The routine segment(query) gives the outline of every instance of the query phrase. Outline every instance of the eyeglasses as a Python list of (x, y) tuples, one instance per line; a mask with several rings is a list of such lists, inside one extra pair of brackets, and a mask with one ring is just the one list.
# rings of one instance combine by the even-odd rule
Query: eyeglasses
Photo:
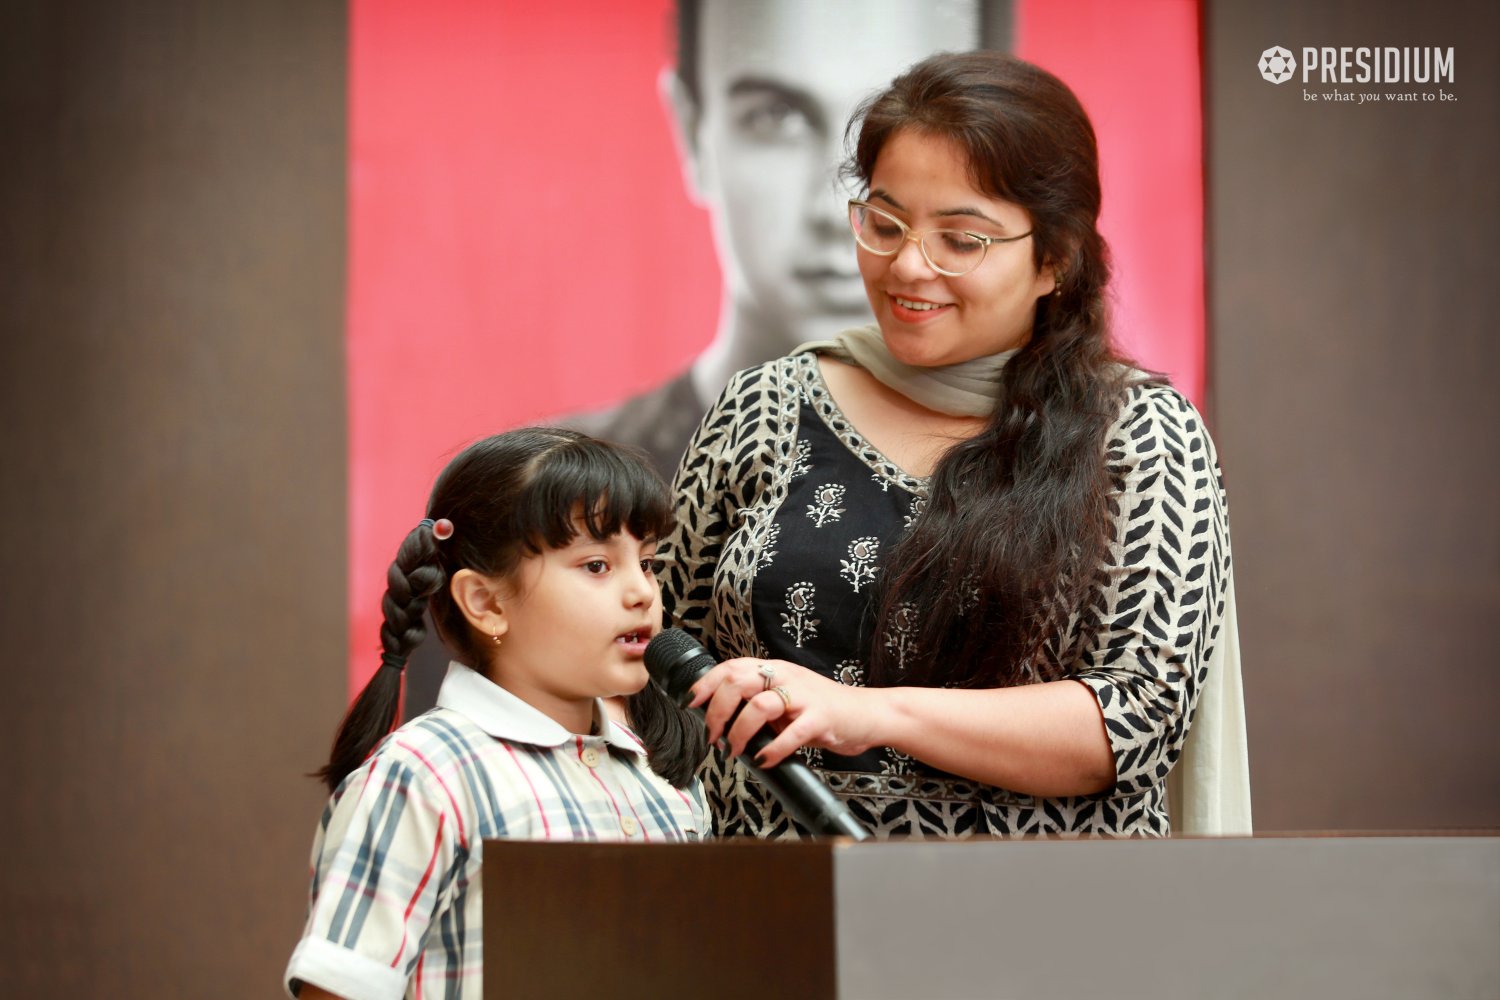
[(1032, 236), (1031, 231), (1012, 237), (992, 237), (962, 230), (942, 229), (914, 230), (901, 220), (881, 209), (861, 200), (850, 200), (849, 205), (849, 221), (855, 240), (863, 249), (881, 256), (894, 256), (910, 240), (915, 240), (928, 264), (939, 273), (948, 276), (961, 276), (977, 268), (983, 260), (990, 245), (1014, 242)]

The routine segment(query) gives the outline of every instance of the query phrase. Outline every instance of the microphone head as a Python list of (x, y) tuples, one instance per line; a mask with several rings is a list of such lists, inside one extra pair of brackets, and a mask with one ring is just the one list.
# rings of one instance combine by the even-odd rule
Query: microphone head
[(681, 705), (690, 700), (689, 688), (700, 677), (714, 666), (714, 658), (694, 639), (682, 629), (670, 628), (664, 630), (650, 640), (644, 654), (645, 665), (652, 679)]

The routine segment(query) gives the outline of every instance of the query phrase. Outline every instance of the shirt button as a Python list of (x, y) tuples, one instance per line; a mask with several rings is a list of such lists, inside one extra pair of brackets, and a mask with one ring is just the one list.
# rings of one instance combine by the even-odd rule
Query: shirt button
[(621, 821), (621, 827), (626, 836), (633, 836), (638, 832), (639, 825), (635, 819), (630, 817), (624, 817)]
[(597, 767), (601, 758), (599, 753), (594, 747), (588, 747), (583, 750), (581, 754), (581, 759), (584, 764), (591, 768)]

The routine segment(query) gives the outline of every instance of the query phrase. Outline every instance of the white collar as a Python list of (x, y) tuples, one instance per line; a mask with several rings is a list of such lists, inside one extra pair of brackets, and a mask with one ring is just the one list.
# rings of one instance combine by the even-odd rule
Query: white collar
[[(619, 749), (644, 754), (644, 747), (631, 733), (611, 720), (607, 722), (602, 736), (577, 736), (533, 706), (461, 663), (452, 661), (436, 700), (437, 707), (460, 712), (491, 736), (538, 746), (557, 747), (578, 738), (588, 741), (601, 741)], [(603, 701), (595, 698), (595, 719), (609, 720)]]

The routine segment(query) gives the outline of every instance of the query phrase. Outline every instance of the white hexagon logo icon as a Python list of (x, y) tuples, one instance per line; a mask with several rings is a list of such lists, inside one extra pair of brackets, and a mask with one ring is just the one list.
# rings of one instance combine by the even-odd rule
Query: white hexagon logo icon
[(1296, 67), (1296, 61), (1291, 52), (1279, 46), (1274, 46), (1265, 50), (1259, 60), (1258, 67), (1263, 79), (1276, 84), (1284, 83), (1291, 78)]

